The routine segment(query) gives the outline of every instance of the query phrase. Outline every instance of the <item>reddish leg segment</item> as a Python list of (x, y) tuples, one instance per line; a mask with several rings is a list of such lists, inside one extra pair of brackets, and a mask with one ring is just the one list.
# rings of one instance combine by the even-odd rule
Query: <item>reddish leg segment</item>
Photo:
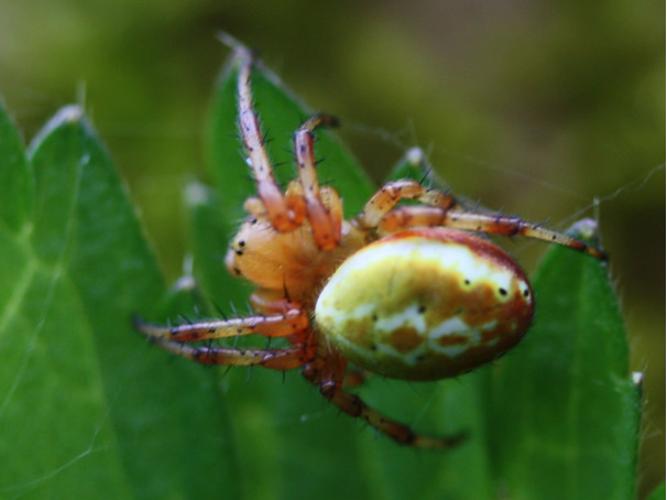
[(238, 53), (241, 61), (238, 80), (238, 109), (240, 130), (244, 145), (257, 186), (258, 195), (265, 207), (272, 226), (279, 232), (291, 231), (300, 226), (305, 215), (302, 201), (300, 197), (287, 197), (283, 195), (275, 179), (272, 166), (265, 148), (258, 118), (252, 107), (251, 81), (252, 63), (252, 55), (245, 49), (237, 48)]
[(442, 226), (444, 222), (446, 211), (435, 207), (428, 207), (421, 206), (417, 207), (402, 207), (396, 208), (385, 215), (378, 224), (378, 230), (380, 234), (388, 234), (408, 228), (417, 227), (427, 227)]
[(329, 216), (333, 224), (335, 234), (341, 235), (341, 231), (343, 219), (343, 201), (334, 188), (327, 186), (323, 186), (320, 190), (320, 196), (325, 206), (329, 212)]
[(327, 115), (318, 115), (309, 119), (299, 128), (294, 137), (294, 143), (297, 160), (299, 179), (303, 188), (303, 195), (305, 199), (307, 215), (312, 228), (313, 236), (318, 247), (323, 250), (330, 250), (336, 247), (340, 241), (342, 217), (340, 213), (330, 211), (323, 202), (317, 177), (314, 149), (314, 138), (313, 131), (319, 126), (334, 126), (338, 123), (335, 118)]
[(453, 197), (445, 193), (422, 186), (419, 182), (412, 180), (400, 180), (387, 183), (377, 192), (372, 196), (356, 219), (359, 226), (364, 229), (369, 229), (376, 228), (384, 216), (388, 213), (403, 199), (408, 199), (417, 200), (427, 205), (437, 207), (445, 211), (449, 210), (459, 205)]
[(465, 433), (441, 437), (431, 437), (417, 434), (408, 426), (386, 417), (376, 410), (368, 405), (360, 398), (343, 390), (339, 381), (331, 374), (327, 375), (324, 370), (320, 371), (311, 364), (305, 367), (303, 373), (304, 377), (319, 387), (321, 394), (333, 404), (350, 416), (363, 419), (370, 425), (379, 431), (400, 444), (410, 446), (422, 448), (449, 448), (459, 446), (466, 438)]
[(197, 347), (173, 341), (156, 340), (156, 344), (165, 350), (180, 356), (202, 364), (213, 365), (260, 366), (277, 370), (288, 370), (299, 367), (312, 360), (315, 354), (313, 348), (305, 345), (299, 345), (291, 348), (271, 350), (267, 349), (237, 349), (208, 346), (201, 346)]
[(602, 250), (561, 233), (544, 228), (536, 224), (527, 222), (519, 218), (500, 215), (491, 215), (459, 211), (449, 211), (433, 207), (400, 207), (388, 213), (382, 220), (379, 225), (380, 232), (395, 232), (406, 228), (417, 227), (441, 226), (470, 231), (506, 236), (513, 236), (517, 235), (546, 242), (555, 243), (590, 255), (601, 260), (607, 260), (607, 254)]
[(292, 309), (283, 314), (277, 314), (266, 316), (255, 316), (244, 318), (193, 323), (169, 327), (147, 323), (135, 318), (135, 327), (149, 338), (157, 340), (168, 340), (180, 342), (193, 342), (211, 339), (257, 334), (271, 337), (288, 336), (306, 330), (310, 324), (306, 313), (298, 309)]
[(345, 374), (342, 386), (346, 388), (351, 388), (358, 387), (364, 384), (367, 377), (367, 372), (360, 370), (348, 370)]

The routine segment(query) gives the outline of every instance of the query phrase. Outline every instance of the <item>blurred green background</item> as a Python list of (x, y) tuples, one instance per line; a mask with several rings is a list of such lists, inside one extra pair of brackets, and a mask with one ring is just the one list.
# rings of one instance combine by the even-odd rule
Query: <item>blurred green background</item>
[[(634, 370), (645, 371), (645, 416), (640, 477), (642, 493), (648, 491), (664, 476), (665, 462), (665, 102), (665, 2), (623, 0), (607, 2), (501, 0), (321, 2), (293, 0), (255, 2), (157, 1), (0, 0), (0, 93), (28, 139), (60, 105), (85, 98), (87, 108), (128, 184), (167, 276), (174, 279), (180, 274), (185, 248), (185, 213), (180, 199), (184, 183), (201, 176), (203, 129), (212, 86), (227, 51), (214, 38), (222, 28), (259, 50), (264, 60), (313, 108), (332, 112), (343, 119), (341, 134), (378, 182), (407, 147), (418, 144), (426, 148), (437, 170), (455, 190), (487, 206), (562, 228), (583, 215), (600, 216), (603, 240), (612, 256), (611, 267), (622, 301), (631, 338)], [(545, 247), (517, 240), (508, 247), (530, 270)]]

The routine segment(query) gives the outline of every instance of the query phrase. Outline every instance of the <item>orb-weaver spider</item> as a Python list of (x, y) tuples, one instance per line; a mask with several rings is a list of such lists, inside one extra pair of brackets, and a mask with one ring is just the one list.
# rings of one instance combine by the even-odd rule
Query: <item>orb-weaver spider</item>
[[(279, 370), (301, 369), (303, 376), (318, 387), (323, 396), (350, 416), (358, 417), (399, 443), (419, 447), (451, 447), (462, 441), (462, 434), (440, 437), (418, 435), (405, 425), (384, 416), (344, 389), (349, 361), (367, 372), (408, 380), (434, 380), (461, 374), (496, 358), (518, 343), (530, 326), (534, 305), (533, 292), (525, 273), (503, 249), (471, 232), (510, 236), (517, 235), (560, 244), (604, 260), (604, 252), (586, 243), (513, 217), (467, 211), (451, 194), (428, 188), (413, 180), (389, 181), (370, 198), (358, 216), (344, 221), (341, 197), (333, 188), (319, 185), (314, 152), (314, 129), (335, 124), (335, 118), (321, 114), (306, 120), (293, 136), (298, 174), (283, 194), (275, 179), (251, 96), (252, 54), (239, 44), (234, 49), (239, 63), (237, 98), (240, 133), (259, 195), (246, 200), (244, 207), (248, 215), (234, 238), (225, 260), (229, 271), (257, 286), (251, 298), (255, 316), (166, 327), (137, 320), (137, 328), (163, 349), (202, 364), (258, 366)], [(252, 334), (287, 338), (291, 347), (281, 349), (242, 349), (190, 343)], [(420, 205), (398, 206), (400, 200), (416, 200)]]

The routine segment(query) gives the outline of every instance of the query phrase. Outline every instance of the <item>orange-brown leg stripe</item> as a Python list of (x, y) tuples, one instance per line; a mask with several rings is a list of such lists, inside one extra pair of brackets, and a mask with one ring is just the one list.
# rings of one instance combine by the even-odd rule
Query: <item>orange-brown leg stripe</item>
[(238, 109), (240, 130), (242, 139), (257, 186), (257, 192), (265, 207), (271, 224), (277, 231), (284, 232), (293, 230), (299, 226), (298, 215), (291, 210), (282, 193), (276, 181), (268, 155), (264, 147), (264, 142), (260, 127), (258, 118), (253, 109), (252, 105), (251, 76), (253, 63), (251, 54), (247, 51), (239, 51), (241, 61), (238, 78)]
[(601, 260), (607, 260), (607, 255), (603, 250), (561, 233), (544, 228), (536, 224), (530, 223), (519, 218), (506, 216), (481, 214), (466, 212), (449, 212), (445, 215), (444, 226), (454, 228), (507, 236), (517, 235), (561, 245), (590, 255)]
[(398, 443), (403, 445), (424, 448), (449, 448), (457, 446), (465, 440), (466, 436), (462, 433), (450, 436), (438, 437), (425, 436), (417, 434), (408, 426), (388, 418), (369, 406), (358, 396), (343, 391), (338, 383), (328, 378), (320, 379), (318, 373), (305, 369), (303, 374), (307, 379), (319, 386), (321, 394), (344, 412), (353, 417), (362, 418), (373, 427)]
[(386, 214), (381, 220), (378, 226), (380, 233), (390, 233), (413, 227), (425, 227), (440, 226), (464, 230), (504, 236), (521, 236), (546, 242), (558, 244), (590, 255), (601, 260), (607, 260), (607, 255), (603, 250), (558, 232), (550, 230), (515, 217), (481, 214), (456, 210), (451, 211), (434, 207), (399, 207)]
[(325, 115), (318, 115), (307, 120), (294, 135), (294, 143), (297, 159), (299, 179), (303, 188), (304, 197), (306, 201), (307, 215), (312, 228), (314, 239), (319, 248), (325, 250), (331, 250), (339, 244), (341, 235), (337, 229), (340, 225), (340, 221), (336, 221), (325, 205), (320, 195), (319, 183), (317, 177), (314, 147), (314, 139), (313, 132), (318, 126), (331, 124), (333, 119)]
[(277, 370), (288, 370), (299, 367), (311, 360), (314, 355), (311, 349), (303, 345), (292, 348), (275, 350), (245, 349), (236, 349), (208, 346), (196, 347), (178, 342), (157, 340), (156, 344), (165, 350), (177, 355), (202, 364), (212, 365), (261, 366)]
[(419, 182), (412, 180), (400, 180), (387, 183), (380, 190), (373, 195), (357, 218), (357, 223), (363, 228), (373, 228), (377, 227), (381, 220), (403, 199), (411, 199), (418, 200), (426, 205), (437, 207), (444, 210), (448, 210), (458, 205), (455, 199), (451, 196), (445, 193), (422, 186)]
[(146, 336), (153, 339), (171, 340), (181, 342), (196, 342), (211, 339), (257, 334), (276, 337), (287, 336), (308, 329), (309, 321), (307, 314), (299, 309), (292, 309), (283, 314), (276, 314), (265, 316), (254, 316), (243, 318), (205, 322), (200, 322), (169, 327), (144, 322), (139, 319), (135, 319), (135, 327)]

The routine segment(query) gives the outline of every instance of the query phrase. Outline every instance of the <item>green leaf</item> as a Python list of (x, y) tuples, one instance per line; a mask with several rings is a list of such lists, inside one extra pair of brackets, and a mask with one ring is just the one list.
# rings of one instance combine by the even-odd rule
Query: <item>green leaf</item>
[(0, 221), (10, 231), (16, 231), (23, 227), (29, 216), (32, 199), (32, 178), (30, 174), (21, 139), (10, 118), (4, 111), (0, 101), (0, 166), (0, 201)]
[[(314, 496), (332, 498), (341, 496), (340, 476), (331, 473), (332, 457), (336, 460), (338, 471), (345, 479), (345, 490), (357, 493), (365, 490), (365, 480), (358, 472), (358, 460), (355, 456), (356, 426), (337, 414), (323, 398), (296, 373), (287, 373), (285, 381), (279, 373), (258, 369), (232, 369), (224, 376), (225, 400), (228, 404), (238, 445), (236, 449), (241, 463), (251, 464), (239, 471), (238, 480), (246, 498), (302, 498)], [(228, 243), (243, 213), (241, 209), (245, 199), (255, 192), (237, 135), (236, 102), (236, 68), (233, 60), (223, 71), (216, 89), (208, 134), (209, 171), (216, 183), (210, 192), (189, 189), (193, 227), (192, 241), (195, 260), (195, 275), (209, 303), (230, 312), (230, 303), (240, 312), (247, 312), (248, 284), (229, 276), (222, 263)], [(294, 176), (291, 139), (293, 133), (309, 113), (276, 83), (276, 77), (265, 71), (254, 71), (253, 90), (265, 134), (269, 137), (268, 150), (273, 161), (281, 165), (276, 169), (279, 181), (285, 183)], [(354, 159), (330, 131), (317, 131), (317, 155), (325, 160), (317, 167), (322, 179), (330, 179), (344, 194), (347, 214), (356, 212), (372, 192), (372, 185)], [(222, 240), (213, 233), (223, 234)]]
[[(594, 498), (602, 491), (611, 498), (633, 497), (639, 415), (639, 395), (627, 372), (627, 344), (606, 269), (590, 258), (560, 247), (547, 259), (537, 279), (538, 314), (527, 345), (510, 354), (505, 361), (456, 380), (422, 385), (371, 378), (359, 392), (370, 404), (422, 431), (440, 433), (468, 429), (472, 438), (457, 451), (415, 454), (361, 427), (350, 418), (337, 418), (315, 392), (292, 378), (275, 390), (275, 374), (255, 370), (249, 382), (236, 369), (225, 379), (230, 388), (242, 387), (245, 392), (227, 397), (236, 430), (242, 442), (251, 442), (261, 429), (263, 439), (288, 452), (280, 453), (268, 447), (239, 449), (242, 462), (256, 463), (272, 481), (274, 498), (311, 495), (320, 485), (318, 497), (340, 497), (340, 488), (335, 487), (342, 471), (352, 470), (354, 481), (346, 485), (354, 496), (376, 498), (492, 498), (507, 491), (517, 498), (555, 497)], [(218, 84), (209, 132), (209, 170), (216, 182), (213, 195), (194, 212), (195, 269), (203, 284), (207, 282), (205, 293), (211, 301), (233, 301), (241, 305), (248, 291), (219, 271), (226, 245), (240, 216), (243, 200), (254, 193), (236, 134), (236, 72), (231, 62)], [(277, 176), (285, 183), (293, 174), (289, 138), (307, 114), (269, 73), (257, 70), (252, 78), (255, 98), (264, 129), (270, 131), (269, 155), (280, 165)], [(330, 175), (345, 199), (348, 216), (359, 208), (372, 190), (353, 173), (359, 168), (344, 150), (337, 153), (328, 133), (319, 135), (318, 153), (327, 148), (327, 159), (320, 168), (323, 179)], [(421, 179), (431, 170), (421, 155), (418, 159), (414, 150), (407, 153), (389, 177)], [(545, 373), (543, 358), (526, 362), (532, 343), (546, 334), (541, 331), (549, 331), (555, 346), (546, 341), (537, 345), (537, 353), (556, 365)], [(241, 471), (241, 480), (253, 499), (269, 493), (252, 487), (253, 481)], [(216, 225), (226, 231), (226, 238), (212, 242), (210, 233)], [(575, 279), (576, 283), (544, 284), (547, 276)], [(538, 416), (517, 425), (515, 413)], [(295, 469), (287, 457), (297, 453), (301, 467)], [(584, 366), (572, 362), (581, 356), (592, 360)], [(549, 417), (549, 432), (544, 434), (542, 416)], [(276, 428), (277, 422), (290, 422), (288, 429)], [(563, 399), (574, 398), (572, 406), (562, 406)], [(574, 345), (563, 345), (564, 339), (578, 339)], [(561, 395), (552, 401), (549, 390)], [(518, 395), (517, 386), (530, 393)], [(576, 415), (565, 415), (566, 408)]]
[[(242, 217), (242, 203), (254, 191), (236, 134), (235, 62), (229, 64), (217, 84), (208, 131), (209, 174), (215, 181), (211, 189), (195, 183), (187, 188), (196, 289), (189, 276), (167, 291), (124, 189), (105, 150), (79, 108), (65, 107), (41, 132), (26, 155), (18, 133), (0, 106), (0, 277), (5, 285), (0, 290), (0, 455), (6, 458), (0, 471), (0, 498), (17, 498), (342, 498), (524, 499), (533, 498), (633, 498), (640, 406), (640, 386), (628, 373), (628, 348), (618, 306), (605, 268), (591, 258), (563, 248), (551, 248), (535, 279), (537, 310), (534, 326), (522, 344), (499, 362), (452, 381), (416, 385), (372, 376), (358, 392), (370, 404), (422, 432), (440, 434), (467, 430), (471, 438), (457, 450), (422, 451), (401, 447), (334, 409), (296, 370), (284, 376), (264, 369), (210, 369), (173, 356), (147, 344), (129, 325), (133, 312), (161, 321), (202, 313), (245, 315), (250, 285), (228, 275), (223, 262), (229, 240)], [(292, 133), (309, 113), (263, 68), (252, 75), (255, 97), (265, 132), (273, 139), (268, 148), (283, 183), (294, 176), (290, 141)], [(358, 164), (330, 131), (318, 131), (317, 154), (325, 160), (318, 168), (322, 179), (343, 194), (347, 216), (359, 211), (374, 189)], [(397, 166), (392, 177), (422, 178), (429, 166), (411, 152)]]
[(404, 179), (410, 179), (418, 181), (429, 177), (433, 172), (432, 168), (427, 162), (424, 152), (419, 147), (413, 147), (407, 151), (404, 155), (393, 167), (386, 179), (388, 181)]
[[(182, 361), (170, 362), (167, 354), (149, 347), (129, 325), (132, 312), (150, 312), (166, 294), (153, 255), (147, 247), (123, 185), (119, 181), (108, 156), (79, 108), (69, 106), (58, 113), (33, 142), (30, 153), (31, 177), (22, 161), (1, 161), (2, 177), (18, 189), (0, 200), (1, 213), (12, 225), (0, 226), (0, 275), (4, 284), (0, 297), (0, 425), (0, 456), (5, 457), (0, 473), (0, 497), (64, 498), (201, 498), (234, 489), (234, 462), (227, 457), (225, 409), (216, 392), (214, 375)], [(4, 112), (0, 109), (0, 141), (4, 153), (11, 144), (14, 152), (9, 158), (22, 158), (23, 150)], [(210, 471), (214, 462), (216, 472), (202, 480), (202, 471)], [(34, 185), (34, 204), (28, 186)]]
[[(460, 382), (410, 385), (404, 382), (370, 379), (360, 393), (368, 402), (393, 417), (412, 423), (421, 431), (439, 434), (467, 429), (475, 437), (458, 451), (415, 454), (414, 450), (399, 446), (369, 429), (357, 420), (342, 416), (296, 373), (290, 373), (283, 384), (278, 374), (256, 369), (249, 376), (243, 369), (232, 369), (225, 375), (226, 399), (239, 441), (249, 444), (238, 449), (241, 462), (255, 464), (252, 469), (240, 471), (239, 477), (248, 498), (290, 498), (316, 495), (320, 498), (339, 498), (343, 495), (368, 498), (440, 498), (446, 493), (452, 498), (491, 498), (491, 492), (484, 449), (484, 420), (480, 411), (479, 388), (485, 375), (479, 373)], [(228, 242), (240, 219), (243, 200), (256, 192), (242, 155), (236, 127), (236, 70), (233, 60), (223, 72), (216, 89), (209, 131), (209, 171), (215, 182), (213, 190), (190, 187), (188, 199), (192, 200), (193, 244), (197, 280), (209, 302), (224, 306), (231, 301), (242, 311), (248, 292), (248, 285), (230, 277), (221, 265)], [(262, 69), (253, 73), (253, 92), (264, 131), (270, 131), (269, 154), (278, 167), (278, 177), (283, 184), (295, 176), (291, 142), (292, 134), (309, 114), (279, 83), (275, 76)], [(318, 131), (316, 154), (325, 160), (318, 166), (319, 177), (342, 193), (347, 216), (357, 213), (374, 189), (358, 164), (330, 131)], [(254, 480), (259, 470), (263, 478), (261, 486)], [(222, 241), (216, 234), (226, 233)], [(256, 444), (259, 439), (267, 445)]]
[(663, 500), (666, 498), (665, 485), (664, 480), (662, 483), (655, 488), (647, 498), (647, 500)]
[[(535, 323), (526, 340), (494, 369), (491, 380), (492, 417), (487, 423), (495, 476), (500, 491), (508, 491), (513, 498), (633, 498), (639, 431), (640, 388), (634, 384), (628, 372), (628, 346), (621, 316), (605, 267), (589, 257), (561, 248), (554, 248), (541, 266), (535, 279), (538, 307)], [(389, 179), (410, 178), (417, 180), (430, 176), (432, 170), (417, 149), (411, 149), (392, 171)], [(479, 384), (470, 388), (468, 396), (480, 398), (484, 386)], [(481, 398), (476, 405), (479, 413), (485, 405)], [(435, 187), (446, 188), (435, 179), (430, 178)], [(460, 408), (462, 398), (453, 405)], [(579, 224), (578, 229), (586, 229), (585, 225)]]
[(607, 266), (589, 257), (555, 245), (549, 251), (535, 277), (536, 313), (534, 325), (523, 342), (495, 367), (492, 391), (493, 404), (489, 422), (492, 455), (499, 488), (512, 498), (627, 499), (634, 498), (640, 410), (640, 389), (629, 374), (627, 341), (617, 301), (609, 279)]
[[(491, 481), (490, 465), (486, 451), (486, 424), (483, 410), (487, 373), (484, 369), (455, 380), (428, 383), (410, 384), (400, 381), (392, 381), (391, 385), (385, 382), (379, 387), (371, 381), (363, 392), (367, 400), (387, 410), (389, 414), (441, 434), (466, 431), (470, 438), (458, 449), (440, 453), (425, 454), (417, 461), (412, 461), (392, 441), (375, 439), (372, 443), (365, 437), (366, 444), (363, 448), (366, 468), (373, 489), (384, 492), (377, 498), (473, 498), (478, 499), (493, 498), (493, 485)], [(447, 190), (445, 184), (436, 176), (423, 151), (416, 147), (408, 150), (392, 169), (387, 180), (409, 179), (428, 182), (432, 187)], [(430, 411), (423, 413), (425, 403)], [(410, 481), (402, 480), (411, 477)]]

